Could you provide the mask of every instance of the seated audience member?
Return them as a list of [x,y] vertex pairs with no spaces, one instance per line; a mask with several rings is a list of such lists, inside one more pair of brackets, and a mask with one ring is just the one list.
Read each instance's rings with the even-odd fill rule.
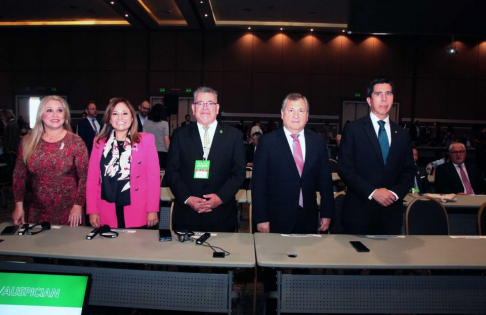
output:
[[[39,223],[43,221],[48,221],[52,224],[58,224],[74,226],[80,225],[83,220],[82,207],[85,203],[86,191],[86,180],[88,161],[88,154],[86,146],[81,138],[71,132],[69,108],[67,102],[61,97],[53,95],[44,97],[39,106],[36,117],[36,122],[32,133],[22,139],[19,149],[13,176],[13,191],[15,203],[15,209],[12,215],[13,222],[17,225],[27,222],[32,223]],[[24,218],[25,214],[23,203],[26,187],[26,183],[29,176],[32,182],[33,200],[29,207],[28,220]]]
[[4,128],[3,141],[3,150],[5,153],[12,152],[17,152],[19,146],[20,140],[20,130],[16,121],[15,120],[15,116],[11,110],[5,109],[1,111],[1,117],[3,124]]
[[330,158],[336,160],[336,162],[339,158],[339,150],[341,142],[341,139],[342,135],[340,134],[338,134],[335,139],[336,143],[336,146],[330,148]]
[[419,190],[418,191],[418,192],[423,193],[427,193],[431,192],[431,186],[429,181],[428,180],[428,175],[423,167],[417,165],[417,161],[419,156],[416,148],[413,148],[413,156],[415,164],[416,170],[416,172],[414,178],[414,188]]
[[252,135],[257,132],[261,133],[262,135],[263,133],[263,132],[260,126],[260,121],[255,121],[253,124],[252,128],[251,129],[250,134]]
[[450,162],[445,163],[437,167],[435,178],[435,187],[437,193],[445,193],[466,194],[470,195],[475,194],[483,194],[486,190],[486,184],[483,175],[475,165],[470,163],[465,163],[466,157],[466,147],[461,143],[454,143],[449,146],[449,154]]
[[190,115],[188,114],[186,115],[185,116],[185,122],[184,120],[181,124],[181,127],[191,125],[189,124],[193,123],[190,119]]
[[252,143],[251,144],[247,146],[246,152],[246,156],[247,166],[249,167],[253,167],[253,161],[254,155],[258,145],[258,140],[262,134],[258,132],[257,132],[253,134],[252,135],[251,139]]
[[143,228],[155,226],[158,222],[158,217],[160,197],[160,171],[157,152],[153,135],[148,133],[138,133],[138,124],[135,110],[128,100],[118,97],[111,99],[103,118],[103,127],[100,133],[95,139],[89,165],[87,185],[87,212],[91,226],[97,228],[103,225],[108,225],[113,228]]

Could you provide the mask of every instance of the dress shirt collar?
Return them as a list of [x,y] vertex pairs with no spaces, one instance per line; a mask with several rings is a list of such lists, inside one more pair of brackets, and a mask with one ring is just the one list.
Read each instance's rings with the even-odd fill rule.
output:
[[[301,147],[303,158],[304,162],[305,161],[306,155],[306,149],[305,134],[304,130],[306,129],[304,129],[298,133],[299,135],[299,137],[298,137]],[[292,153],[293,155],[293,138],[291,137],[292,133],[286,129],[285,125],[283,128],[284,132]]]
[[373,124],[373,126],[379,126],[378,121],[382,120],[386,122],[385,126],[389,126],[389,114],[385,119],[381,119],[376,116],[373,112],[370,112],[370,117]]

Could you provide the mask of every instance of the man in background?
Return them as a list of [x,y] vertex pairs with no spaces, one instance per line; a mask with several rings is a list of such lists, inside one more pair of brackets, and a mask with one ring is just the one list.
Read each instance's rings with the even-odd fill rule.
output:
[[143,101],[139,106],[139,111],[136,116],[137,116],[138,128],[138,132],[142,132],[143,130],[143,125],[148,118],[148,114],[151,108],[150,103],[147,101]]
[[77,130],[78,135],[82,138],[86,145],[88,150],[88,154],[90,155],[92,150],[93,142],[94,138],[98,135],[101,130],[102,126],[102,120],[97,117],[97,109],[96,105],[93,101],[89,101],[85,103],[84,113],[85,111],[87,118],[81,120],[78,125]]
[[445,194],[449,193],[474,195],[472,194],[484,194],[486,191],[486,184],[482,172],[473,164],[469,163],[465,163],[467,151],[463,143],[454,143],[449,146],[448,152],[450,161],[438,166],[436,170],[435,179],[435,184],[436,192]]

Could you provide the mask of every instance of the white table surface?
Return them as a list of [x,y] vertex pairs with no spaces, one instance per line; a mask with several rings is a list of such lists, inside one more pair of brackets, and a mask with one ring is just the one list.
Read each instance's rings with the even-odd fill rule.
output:
[[[445,208],[475,208],[479,209],[479,208],[486,200],[486,195],[456,195],[457,201],[453,202],[441,203]],[[417,198],[422,198],[417,194],[408,194],[404,199],[404,205],[407,206],[412,201]]]
[[[134,233],[119,233],[118,237],[113,239],[97,236],[92,240],[86,240],[86,235],[93,229],[89,227],[75,227],[63,226],[59,229],[52,229],[36,235],[2,235],[0,239],[4,240],[0,245],[0,254],[5,255],[58,258],[68,259],[150,264],[169,265],[198,266],[238,268],[250,268],[255,266],[254,244],[253,235],[248,233],[219,233],[215,236],[210,237],[208,241],[212,246],[217,246],[229,251],[230,255],[223,258],[213,258],[213,252],[211,248],[198,245],[194,242],[179,242],[175,236],[171,242],[158,242],[158,230],[138,230]],[[4,229],[9,223],[1,223],[0,230]]]
[[[272,234],[254,233],[258,265],[265,267],[288,268],[332,268],[381,269],[477,269],[484,269],[486,265],[486,239],[452,239],[448,236],[408,236],[404,238],[372,239],[365,236],[341,235],[329,235],[325,234],[320,237],[286,237],[279,234]],[[371,250],[367,253],[359,253],[350,245],[349,241],[360,241]],[[298,255],[295,259],[287,255]]]

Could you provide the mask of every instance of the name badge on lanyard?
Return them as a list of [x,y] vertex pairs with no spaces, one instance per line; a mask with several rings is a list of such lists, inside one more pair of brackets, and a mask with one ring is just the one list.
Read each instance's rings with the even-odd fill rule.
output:
[[196,160],[195,163],[194,178],[197,179],[207,179],[209,178],[209,174],[210,162],[209,160]]

